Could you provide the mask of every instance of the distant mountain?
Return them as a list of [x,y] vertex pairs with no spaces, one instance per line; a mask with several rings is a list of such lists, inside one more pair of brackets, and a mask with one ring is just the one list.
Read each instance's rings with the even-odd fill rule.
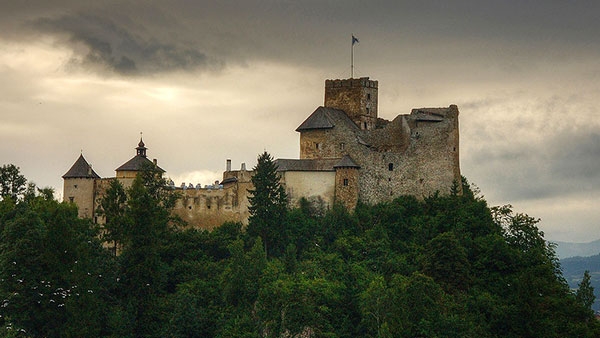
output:
[[596,300],[592,307],[596,311],[600,310],[600,254],[588,257],[574,257],[562,259],[560,260],[563,276],[566,280],[572,289],[576,289],[581,281],[585,271],[589,270],[591,278],[591,283],[594,288]]
[[560,259],[563,259],[571,257],[587,257],[600,254],[600,240],[590,242],[586,243],[575,243],[567,242],[551,241],[557,244],[556,251],[557,254]]

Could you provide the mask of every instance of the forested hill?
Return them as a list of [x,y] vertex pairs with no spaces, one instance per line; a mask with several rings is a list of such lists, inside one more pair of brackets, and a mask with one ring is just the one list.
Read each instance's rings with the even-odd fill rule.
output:
[[600,240],[590,242],[586,243],[576,243],[555,241],[556,247],[556,252],[559,258],[562,259],[573,257],[587,257],[600,254]]
[[[560,276],[556,257],[531,217],[513,212],[510,207],[491,208],[463,182],[464,195],[434,196],[421,201],[409,196],[373,206],[359,205],[353,214],[338,206],[326,211],[304,201],[299,209],[286,210],[286,197],[272,174],[272,162],[265,152],[256,167],[250,224],[244,230],[239,224],[227,223],[210,233],[190,229],[170,215],[175,196],[152,170],[142,173],[127,191],[114,180],[100,206],[108,221],[103,233],[88,220],[78,219],[74,205],[53,201],[51,191],[31,189],[2,190],[0,207],[0,337],[10,337],[599,337],[600,328],[590,309],[593,294],[590,287],[582,287],[575,295]],[[114,257],[107,248],[117,247],[119,255]]]
[[[571,288],[576,289],[581,282],[584,275],[585,271],[589,271],[591,284],[594,288],[597,295],[600,288],[600,255],[594,255],[596,256],[584,257],[573,257],[562,259],[560,262],[564,278],[566,279]],[[596,311],[600,311],[600,299],[596,299],[592,307]]]

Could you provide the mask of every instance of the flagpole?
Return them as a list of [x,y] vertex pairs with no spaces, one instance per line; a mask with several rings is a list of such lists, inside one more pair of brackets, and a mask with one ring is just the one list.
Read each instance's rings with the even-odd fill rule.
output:
[[352,35],[351,40],[352,40],[351,43],[351,78],[353,78],[353,56],[354,40],[354,35]]

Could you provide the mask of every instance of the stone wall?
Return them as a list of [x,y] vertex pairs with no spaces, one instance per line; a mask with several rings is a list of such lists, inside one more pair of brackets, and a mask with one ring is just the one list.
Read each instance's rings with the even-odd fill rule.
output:
[[63,200],[69,202],[76,203],[78,207],[78,216],[81,218],[92,218],[95,211],[94,195],[95,189],[95,178],[65,178],[63,186]]
[[342,204],[349,210],[354,210],[357,204],[359,197],[359,182],[358,180],[359,176],[357,168],[336,168],[335,187],[335,201]]

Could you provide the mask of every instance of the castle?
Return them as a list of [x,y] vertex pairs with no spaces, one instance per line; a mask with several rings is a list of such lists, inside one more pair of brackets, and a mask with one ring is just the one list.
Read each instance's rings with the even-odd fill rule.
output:
[[[351,211],[359,201],[370,204],[391,200],[402,195],[413,195],[421,199],[435,193],[449,194],[455,182],[460,182],[458,109],[455,104],[445,108],[427,108],[413,109],[409,115],[398,115],[392,122],[378,117],[378,82],[365,77],[339,80],[326,80],[324,105],[319,107],[296,129],[300,134],[300,159],[276,159],[282,185],[286,188],[290,206],[297,206],[301,197],[325,209],[339,202]],[[252,189],[251,177],[254,173],[242,164],[240,170],[231,170],[231,161],[227,160],[222,181],[209,186],[171,186],[182,194],[173,211],[190,225],[198,228],[212,229],[227,221],[247,223],[249,215],[248,189]],[[80,217],[92,218],[100,223],[96,210],[111,180],[117,179],[127,188],[145,163],[152,163],[162,172],[156,161],[148,160],[144,142],[140,140],[134,157],[116,169],[115,178],[101,178],[81,155],[64,176],[64,200],[78,204]]]

